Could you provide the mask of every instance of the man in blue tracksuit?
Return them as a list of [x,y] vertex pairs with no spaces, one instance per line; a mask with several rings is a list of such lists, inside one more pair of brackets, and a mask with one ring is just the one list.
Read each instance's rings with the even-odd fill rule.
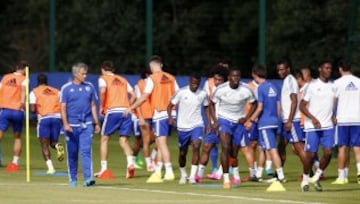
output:
[[98,133],[100,132],[99,120],[98,120],[96,107],[95,103],[98,99],[94,86],[89,82],[85,81],[88,69],[87,65],[83,63],[78,63],[72,66],[73,80],[62,86],[61,91],[61,110],[63,125],[65,132],[68,156],[68,171],[70,182],[70,186],[73,187],[77,186],[78,155],[80,151],[84,180],[84,187],[95,185],[92,175],[93,175],[92,160],[92,142],[93,132]]

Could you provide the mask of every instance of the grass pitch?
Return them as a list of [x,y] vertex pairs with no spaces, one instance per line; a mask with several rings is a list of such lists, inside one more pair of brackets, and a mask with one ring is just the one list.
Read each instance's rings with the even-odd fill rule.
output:
[[[118,137],[114,135],[109,144],[109,155],[108,164],[109,168],[116,176],[116,180],[97,180],[96,186],[87,188],[81,186],[82,180],[81,167],[79,171],[79,187],[69,189],[68,184],[66,161],[58,162],[54,156],[53,162],[59,176],[45,176],[46,166],[41,155],[40,146],[35,135],[35,128],[31,129],[31,183],[26,183],[25,178],[25,146],[20,162],[21,171],[17,173],[5,173],[5,167],[0,167],[0,203],[20,204],[25,203],[50,203],[54,204],[75,203],[161,203],[265,203],[287,203],[292,204],[315,203],[339,203],[356,204],[360,203],[360,185],[356,183],[356,169],[352,153],[349,181],[348,185],[330,185],[337,175],[336,160],[334,158],[325,173],[326,179],[321,182],[324,190],[323,192],[316,192],[311,187],[311,192],[305,193],[300,192],[300,183],[298,179],[301,174],[302,168],[298,159],[289,149],[286,163],[284,169],[288,182],[284,184],[287,192],[266,192],[266,188],[270,185],[265,183],[242,183],[230,190],[222,189],[221,181],[213,181],[204,179],[204,183],[193,185],[179,185],[177,180],[160,184],[146,184],[146,180],[150,174],[144,170],[136,170],[134,179],[129,180],[125,179],[126,159],[118,144]],[[4,165],[11,161],[13,141],[11,133],[9,131],[1,143]],[[177,137],[175,133],[169,140],[174,170],[178,180],[179,176],[177,161],[178,152],[177,147]],[[93,154],[94,173],[100,169],[99,148],[100,135],[94,135]],[[239,159],[241,178],[247,177],[248,173],[244,159],[241,155]],[[65,142],[62,136],[60,141]],[[23,142],[25,145],[25,136]]]

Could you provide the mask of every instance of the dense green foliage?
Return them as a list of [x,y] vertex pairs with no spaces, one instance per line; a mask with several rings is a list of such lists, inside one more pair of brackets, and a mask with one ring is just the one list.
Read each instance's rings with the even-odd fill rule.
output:
[[[170,0],[164,1],[154,0],[154,15],[153,22],[154,44],[154,53],[163,57],[168,71],[177,74],[188,74],[192,72],[198,72],[204,75],[219,61],[225,61],[242,69],[245,76],[249,77],[250,67],[257,59],[258,19],[258,0],[225,0],[221,1],[213,0]],[[99,72],[98,68],[100,63],[107,58],[113,60],[118,68],[118,72],[132,74],[140,72],[145,65],[145,0],[105,0],[57,0],[56,5],[56,71],[68,71],[73,63],[83,61],[89,64],[92,72]],[[271,77],[277,76],[274,72],[274,63],[280,58],[286,56],[292,60],[294,67],[305,66],[316,66],[317,62],[325,58],[336,61],[344,55],[346,47],[351,1],[335,0],[273,0],[267,2],[267,26],[266,30],[267,62]],[[48,0],[2,0],[0,8],[0,68],[0,74],[8,72],[15,62],[22,57],[31,61],[33,71],[48,71]],[[352,57],[355,63],[360,59],[360,47],[356,44]]]

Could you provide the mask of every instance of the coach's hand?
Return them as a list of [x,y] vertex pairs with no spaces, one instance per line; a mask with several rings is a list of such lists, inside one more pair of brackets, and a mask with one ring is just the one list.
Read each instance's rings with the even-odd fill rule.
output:
[[337,118],[334,116],[332,116],[332,121],[334,125],[337,125]]
[[320,123],[316,118],[312,118],[312,122],[315,128],[320,129],[321,128],[321,124]]
[[100,123],[96,123],[94,127],[94,133],[96,133],[96,134],[100,133],[101,128],[99,124]]

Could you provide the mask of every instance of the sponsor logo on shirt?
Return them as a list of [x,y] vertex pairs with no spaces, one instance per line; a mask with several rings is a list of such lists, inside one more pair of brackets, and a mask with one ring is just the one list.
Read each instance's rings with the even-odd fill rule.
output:
[[7,86],[17,86],[16,79],[17,78],[11,78],[13,79],[9,79],[6,83]]
[[351,82],[346,86],[345,90],[348,91],[353,91],[358,90],[358,89],[353,82]]
[[116,78],[112,80],[112,85],[117,86],[121,86],[122,84],[121,80],[120,80],[117,78]]
[[50,89],[49,88],[45,88],[47,89],[43,90],[43,94],[46,95],[50,96],[51,95],[55,95],[56,93]]
[[269,98],[270,97],[276,97],[277,95],[273,88],[271,86],[268,93]]
[[163,74],[160,81],[161,84],[167,83],[171,83],[171,80],[164,74]]

